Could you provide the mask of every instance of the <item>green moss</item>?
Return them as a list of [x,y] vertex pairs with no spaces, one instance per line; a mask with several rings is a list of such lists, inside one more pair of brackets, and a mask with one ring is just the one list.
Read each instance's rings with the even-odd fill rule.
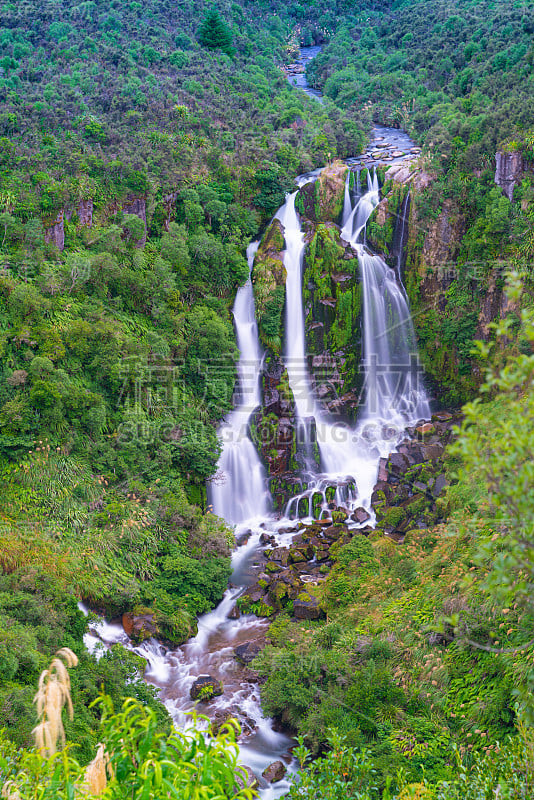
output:
[[385,511],[381,525],[387,528],[396,528],[402,521],[406,516],[406,512],[404,508],[398,507],[390,507]]

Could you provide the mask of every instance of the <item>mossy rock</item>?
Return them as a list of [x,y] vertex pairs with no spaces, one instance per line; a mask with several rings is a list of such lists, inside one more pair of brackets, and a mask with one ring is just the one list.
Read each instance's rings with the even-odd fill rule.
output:
[[325,167],[315,182],[307,184],[300,189],[298,199],[298,206],[307,218],[314,222],[338,221],[343,208],[346,175],[348,168],[343,162],[337,160]]
[[268,561],[264,568],[267,572],[272,574],[275,573],[282,571],[282,566],[274,561]]
[[381,523],[383,527],[390,529],[394,529],[403,521],[406,516],[406,510],[401,507],[389,507],[385,512]]
[[222,682],[217,680],[211,676],[207,675],[198,677],[190,688],[190,698],[195,701],[207,701],[216,696],[219,696],[223,694],[223,686]]
[[285,298],[285,286],[287,274],[283,261],[284,239],[282,226],[278,219],[274,219],[265,232],[255,257],[252,272],[252,278],[260,338],[264,345],[271,348],[276,354],[280,352],[283,338],[282,325],[282,315]]

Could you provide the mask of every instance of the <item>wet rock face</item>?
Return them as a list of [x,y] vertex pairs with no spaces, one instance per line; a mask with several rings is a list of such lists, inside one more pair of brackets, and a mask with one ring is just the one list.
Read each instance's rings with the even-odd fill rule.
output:
[[376,515],[378,529],[401,542],[407,530],[418,526],[425,527],[439,520],[440,513],[435,501],[442,495],[449,483],[443,472],[442,460],[446,445],[451,439],[453,425],[459,424],[459,419],[448,412],[434,414],[431,422],[424,423],[408,431],[413,438],[405,439],[388,459],[382,458],[379,463],[378,480],[373,492],[371,502]]
[[280,353],[283,339],[283,309],[285,294],[286,271],[283,261],[283,252],[285,245],[283,227],[278,219],[274,219],[265,232],[255,257],[252,272],[252,279],[260,340],[265,346],[270,348],[276,353]]
[[223,694],[223,686],[221,682],[209,675],[199,676],[192,685],[190,691],[190,696],[192,700],[208,701],[214,697]]
[[136,643],[142,642],[149,638],[158,636],[159,633],[153,612],[148,612],[140,614],[135,614],[131,612],[123,613],[122,620],[122,624],[127,635]]
[[261,377],[262,404],[253,416],[251,422],[251,437],[271,478],[281,476],[293,471],[293,457],[295,450],[295,405],[293,395],[289,386],[287,371],[281,359],[273,353],[266,357]]
[[497,152],[495,156],[496,160],[495,183],[502,188],[505,195],[511,202],[513,199],[513,194],[515,185],[520,178],[524,170],[524,161],[521,152],[512,152],[508,153],[502,152]]
[[316,181],[307,184],[300,189],[297,201],[297,209],[313,222],[338,221],[343,208],[345,181],[348,168],[342,161],[335,161],[323,169]]
[[362,340],[362,290],[358,260],[354,252],[342,243],[337,229],[331,222],[309,228],[308,234],[310,241],[305,255],[303,283],[307,351],[311,355],[309,367],[313,387],[321,403],[331,412],[354,420],[357,409],[363,374],[360,370]]
[[287,771],[285,766],[282,761],[276,761],[271,764],[263,771],[262,775],[268,782],[273,783],[277,782],[283,779]]

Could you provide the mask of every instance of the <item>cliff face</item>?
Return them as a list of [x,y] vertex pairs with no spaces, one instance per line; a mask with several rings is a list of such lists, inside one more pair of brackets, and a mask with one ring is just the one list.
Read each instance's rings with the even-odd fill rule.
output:
[[525,167],[523,157],[520,152],[514,151],[509,153],[503,152],[497,152],[495,156],[496,160],[495,183],[501,187],[504,193],[511,202],[513,199],[514,187],[521,176]]
[[260,340],[264,346],[279,354],[281,350],[283,338],[283,311],[285,295],[285,285],[287,274],[283,261],[284,239],[283,228],[278,219],[274,219],[267,229],[262,239],[254,260],[252,275],[252,279]]
[[297,209],[309,220],[316,223],[331,221],[337,222],[341,214],[343,207],[345,180],[348,169],[346,165],[339,161],[335,161],[323,169],[316,181],[306,184],[300,189],[296,202]]
[[[64,223],[70,221],[74,215],[77,219],[77,224],[82,227],[92,227],[94,222],[94,204],[92,199],[87,199],[60,210],[55,217],[43,220],[45,231],[45,242],[53,245],[63,252],[65,244],[65,232]],[[147,228],[147,216],[146,201],[144,197],[138,197],[130,196],[121,204],[114,204],[103,213],[104,221],[106,217],[120,212],[137,216],[143,222],[144,232],[142,236],[136,243],[136,247],[142,247],[146,244]],[[167,223],[167,229],[171,212],[169,207]]]
[[361,312],[362,294],[358,261],[352,250],[342,245],[337,227],[331,222],[309,227],[310,240],[305,259],[303,279],[303,296],[305,305],[307,350],[311,357],[310,370],[317,396],[329,411],[353,417],[357,407],[363,376],[359,369],[362,353],[361,330]]
[[[401,169],[394,167],[385,172],[382,192],[384,196],[368,223],[368,241],[375,250],[382,253],[392,268],[403,262],[401,276],[409,297],[418,341],[419,353],[429,386],[440,399],[449,403],[462,403],[474,395],[483,377],[471,354],[474,338],[488,339],[491,334],[490,323],[518,310],[507,300],[500,277],[489,264],[467,261],[463,241],[469,225],[461,206],[450,199],[444,199],[437,214],[429,215],[425,208],[425,191],[435,178],[421,169]],[[498,155],[496,180],[511,200],[514,182],[521,176],[524,165],[516,153]],[[403,223],[401,208],[409,202],[407,236],[403,247],[398,234]],[[404,248],[404,260],[400,258],[399,246]]]

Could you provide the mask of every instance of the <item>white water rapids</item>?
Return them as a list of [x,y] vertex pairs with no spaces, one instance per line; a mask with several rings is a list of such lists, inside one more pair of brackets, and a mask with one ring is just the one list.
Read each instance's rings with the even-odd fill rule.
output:
[[[371,254],[361,242],[367,221],[380,199],[376,175],[368,180],[367,191],[360,197],[359,175],[355,194],[351,191],[349,171],[345,192],[341,236],[357,254],[363,293],[363,358],[365,374],[365,399],[356,428],[334,421],[314,396],[306,354],[302,281],[305,242],[295,205],[296,192],[289,194],[276,216],[284,228],[285,246],[284,262],[287,272],[284,358],[295,401],[298,428],[304,455],[308,490],[290,502],[283,520],[276,520],[272,513],[266,473],[248,433],[249,417],[261,403],[260,382],[263,353],[258,338],[251,277],[237,293],[233,310],[240,357],[235,407],[220,426],[223,445],[217,480],[210,488],[209,498],[214,512],[236,527],[236,539],[244,542],[233,552],[231,585],[218,607],[199,619],[197,635],[179,648],[168,650],[152,639],[134,648],[120,624],[93,622],[84,641],[91,652],[119,641],[147,659],[146,679],[160,689],[160,696],[177,726],[191,725],[188,714],[195,706],[188,693],[196,677],[211,675],[224,683],[224,695],[198,705],[198,712],[213,715],[227,709],[241,721],[240,761],[250,767],[260,780],[262,800],[274,800],[287,793],[290,785],[286,779],[269,786],[261,777],[262,770],[276,759],[285,761],[290,774],[294,767],[289,749],[294,742],[287,735],[274,730],[272,721],[262,715],[258,686],[233,655],[235,646],[262,638],[269,623],[248,614],[235,619],[229,616],[240,593],[256,581],[258,566],[253,563],[261,548],[260,535],[266,531],[285,547],[294,535],[286,530],[291,516],[311,517],[313,493],[322,495],[322,515],[329,515],[325,489],[335,485],[335,503],[350,510],[362,506],[369,509],[380,457],[393,452],[406,426],[431,415],[417,367],[415,340],[406,296],[392,269],[378,256]],[[253,263],[257,243],[248,248],[249,268]],[[308,503],[308,515],[300,513],[303,501]],[[303,177],[299,186],[317,175]]]

